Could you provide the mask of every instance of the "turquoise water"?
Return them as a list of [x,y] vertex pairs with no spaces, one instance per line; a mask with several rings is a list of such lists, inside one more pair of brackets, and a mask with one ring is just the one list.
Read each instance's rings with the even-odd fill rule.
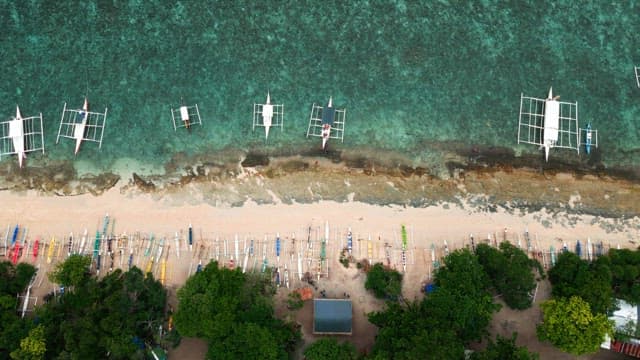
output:
[[[516,145],[520,94],[545,98],[550,85],[566,101],[578,101],[580,123],[591,122],[599,131],[600,155],[606,166],[627,168],[639,165],[640,137],[636,124],[640,115],[640,90],[636,85],[633,66],[640,65],[640,5],[636,2],[596,2],[585,6],[575,1],[471,2],[415,1],[216,1],[0,1],[1,34],[0,111],[7,119],[19,103],[24,117],[43,112],[47,158],[73,159],[73,140],[54,144],[64,102],[79,108],[86,93],[95,112],[109,107],[102,151],[94,144],[85,144],[77,158],[107,164],[125,156],[160,165],[178,153],[194,154],[224,150],[265,148],[272,153],[295,153],[320,146],[320,138],[305,138],[312,103],[325,103],[331,95],[336,106],[348,110],[344,144],[331,141],[333,149],[382,148],[397,151],[420,163],[458,142],[470,146],[504,146],[527,152],[538,152],[536,147]],[[266,144],[262,129],[251,130],[253,104],[263,102],[268,90],[274,103],[285,104],[284,131],[273,129]],[[179,106],[181,98],[199,106],[204,126],[190,131],[173,129],[169,108]],[[575,153],[555,149],[554,154],[580,159]]]

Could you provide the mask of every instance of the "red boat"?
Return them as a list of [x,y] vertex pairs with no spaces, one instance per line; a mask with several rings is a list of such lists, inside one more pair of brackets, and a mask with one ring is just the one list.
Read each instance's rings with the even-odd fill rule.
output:
[[20,251],[21,246],[20,245],[18,242],[16,242],[13,249],[12,258],[12,263],[15,265],[17,263]]
[[36,238],[33,249],[33,260],[35,261],[37,259],[39,246],[39,238]]

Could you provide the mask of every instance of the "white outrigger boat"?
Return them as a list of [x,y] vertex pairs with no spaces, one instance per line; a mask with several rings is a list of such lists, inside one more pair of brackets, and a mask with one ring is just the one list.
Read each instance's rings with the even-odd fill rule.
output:
[[44,147],[42,121],[42,115],[23,118],[20,111],[19,106],[16,106],[16,116],[6,121],[0,122],[0,158],[4,155],[16,154],[18,158],[19,167],[22,168],[24,160],[28,152],[40,150],[44,153]]
[[265,129],[265,139],[268,139],[269,133],[271,127],[279,127],[283,130],[283,124],[284,106],[281,104],[272,104],[271,101],[270,94],[268,91],[265,104],[254,104],[253,115],[253,124],[252,128],[254,131],[256,126],[263,126]]
[[326,149],[329,138],[344,140],[344,130],[346,115],[346,109],[334,109],[332,96],[330,97],[327,106],[324,108],[314,103],[312,107],[307,134],[307,137],[312,136],[317,136],[322,138],[322,150]]
[[202,123],[199,111],[198,105],[196,104],[192,106],[187,106],[183,100],[181,106],[177,109],[171,108],[171,112],[173,125],[176,132],[178,127],[184,127],[190,130],[193,125],[202,125]]
[[75,149],[74,154],[77,155],[83,140],[97,142],[101,148],[107,113],[107,107],[103,113],[89,111],[89,105],[88,98],[85,96],[82,109],[68,109],[65,102],[62,114],[56,143],[59,142],[60,137],[69,138],[75,140]]
[[572,149],[579,152],[580,141],[578,127],[578,121],[577,102],[572,103],[558,101],[559,96],[554,96],[550,87],[547,99],[543,99],[521,96],[518,133],[518,143],[527,143],[537,145],[545,151],[545,160],[548,161],[550,150],[552,148],[563,148]]

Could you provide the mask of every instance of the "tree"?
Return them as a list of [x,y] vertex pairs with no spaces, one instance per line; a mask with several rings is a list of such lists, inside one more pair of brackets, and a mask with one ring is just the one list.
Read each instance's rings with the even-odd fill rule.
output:
[[37,269],[32,265],[25,263],[20,263],[15,267],[10,261],[2,261],[0,264],[0,295],[5,294],[15,297],[17,293],[23,292],[37,271]]
[[602,257],[591,263],[581,259],[576,254],[569,252],[565,252],[560,254],[555,266],[549,272],[549,280],[553,286],[551,294],[555,297],[565,297],[578,296],[589,303],[590,307],[593,312],[606,314],[613,306],[612,275],[608,263],[609,261],[607,257]]
[[316,341],[307,347],[304,352],[304,355],[307,360],[322,360],[326,359],[347,360],[353,360],[357,359],[357,351],[354,345],[348,342],[339,343],[335,338],[323,338]]
[[[449,323],[440,322],[438,318],[429,316],[427,304],[424,300],[404,303],[392,302],[387,302],[386,308],[382,311],[370,313],[368,317],[370,322],[378,327],[378,333],[372,351],[372,357],[376,359],[460,359],[464,357],[464,342],[457,336],[455,331],[451,328]],[[456,311],[456,305],[452,304],[452,311]]]
[[239,269],[233,270],[218,267],[217,262],[212,262],[188,279],[184,286],[178,290],[179,307],[174,315],[174,321],[176,328],[182,335],[203,338],[210,342],[209,357],[220,357],[222,353],[228,354],[229,358],[282,358],[287,356],[287,352],[292,351],[300,335],[298,330],[274,317],[273,300],[274,289],[269,279],[261,274],[243,274]]
[[437,271],[434,281],[437,289],[419,302],[387,302],[385,310],[369,313],[369,321],[378,327],[378,332],[372,353],[374,359],[464,359],[464,348],[468,342],[482,339],[493,313],[500,307],[493,303],[491,295],[488,291],[490,284],[476,256],[466,249],[453,252],[444,259],[444,266]]
[[613,322],[609,320],[605,314],[593,314],[589,308],[589,304],[576,295],[570,298],[561,298],[548,300],[541,304],[543,315],[543,323],[538,325],[537,332],[538,338],[542,341],[547,340],[560,349],[575,355],[579,355],[597,352],[606,334],[613,334],[614,327]]
[[68,259],[61,263],[56,264],[54,271],[48,274],[49,279],[52,283],[56,283],[68,287],[75,287],[79,285],[90,276],[90,272],[88,270],[91,263],[91,258],[85,255],[73,254]]
[[273,360],[283,358],[283,351],[276,338],[267,328],[250,322],[233,324],[228,336],[218,341],[210,341],[207,358],[212,359],[227,359],[231,360],[240,359],[258,359]]
[[166,293],[162,285],[151,276],[145,276],[140,269],[135,267],[125,273],[118,269],[99,279],[89,276],[81,281],[77,281],[73,292],[68,292],[43,306],[37,313],[39,320],[45,327],[45,337],[47,341],[46,358],[75,358],[84,359],[105,358],[109,353],[109,358],[120,359],[144,359],[144,354],[139,345],[148,342],[153,342],[159,325],[163,324]]
[[522,250],[507,242],[501,242],[499,250],[492,247],[486,244],[479,244],[476,249],[478,260],[486,272],[492,283],[494,288],[502,297],[505,302],[510,308],[517,309],[525,309],[530,307],[532,302],[531,293],[536,285],[535,278],[533,272],[533,263]]
[[640,304],[640,250],[620,249],[610,249],[608,256],[610,260],[612,275],[612,281],[615,295],[635,305]]
[[471,356],[470,360],[500,360],[504,359],[515,360],[535,360],[539,359],[538,354],[529,352],[527,348],[516,346],[515,342],[517,337],[517,333],[513,333],[511,338],[506,338],[499,335],[497,337],[496,342],[490,339],[485,351],[474,352]]
[[434,282],[438,289],[427,297],[425,299],[429,309],[429,315],[438,319],[442,323],[454,330],[464,343],[474,340],[480,340],[485,333],[493,313],[501,307],[493,302],[489,291],[490,283],[477,257],[467,249],[456,251],[444,258],[444,265],[435,274]]
[[402,282],[402,274],[395,270],[386,268],[382,263],[376,263],[369,271],[367,274],[367,278],[365,284],[365,289],[372,290],[375,297],[382,299],[396,299],[401,294]]
[[39,325],[30,331],[28,336],[20,341],[20,348],[11,353],[11,358],[13,359],[36,360],[43,359],[46,351],[46,344],[44,334],[45,330],[43,325]]
[[18,315],[16,311],[18,304],[17,294],[23,293],[36,272],[36,268],[29,264],[21,263],[15,266],[8,261],[2,261],[0,264],[0,359],[7,359],[13,351],[19,348],[21,339],[27,337],[29,331],[34,325],[30,322],[23,321]]

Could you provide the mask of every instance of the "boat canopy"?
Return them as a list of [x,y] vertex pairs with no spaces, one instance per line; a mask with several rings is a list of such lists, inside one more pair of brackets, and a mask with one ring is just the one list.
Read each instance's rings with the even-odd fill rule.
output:
[[[344,134],[346,118],[346,110],[334,107],[331,99],[325,108],[315,103],[312,106],[307,133],[307,137],[311,136],[322,137],[324,142],[328,138],[341,140],[339,141],[344,142]],[[326,135],[326,125],[329,125],[329,136]],[[325,132],[323,135],[323,129]]]
[[180,107],[176,108],[171,107],[171,114],[173,126],[175,131],[177,131],[177,128],[185,128],[190,129],[194,125],[202,125],[199,109],[197,104],[191,106],[187,105],[183,102]]

